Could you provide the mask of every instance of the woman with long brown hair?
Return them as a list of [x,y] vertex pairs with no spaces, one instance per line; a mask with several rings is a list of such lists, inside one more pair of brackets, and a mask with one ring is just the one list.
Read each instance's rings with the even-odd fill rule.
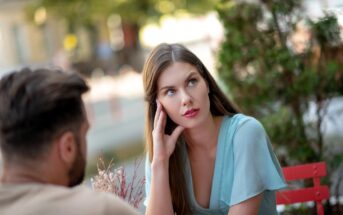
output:
[[276,214],[275,191],[286,186],[278,163],[263,127],[255,118],[238,113],[237,108],[227,99],[203,64],[195,55],[182,45],[176,44],[161,44],[151,52],[144,66],[143,73],[143,80],[146,104],[146,143],[148,154],[146,165],[146,214],[150,215],[187,214],[224,214],[235,215],[266,214],[271,215]]

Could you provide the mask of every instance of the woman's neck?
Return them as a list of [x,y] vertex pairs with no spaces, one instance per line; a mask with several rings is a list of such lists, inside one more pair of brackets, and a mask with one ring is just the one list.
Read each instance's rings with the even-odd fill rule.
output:
[[197,127],[190,129],[185,130],[184,134],[187,144],[188,148],[190,152],[195,151],[203,150],[210,151],[216,148],[219,131],[222,118],[221,116],[214,117],[210,114],[209,117],[202,124]]

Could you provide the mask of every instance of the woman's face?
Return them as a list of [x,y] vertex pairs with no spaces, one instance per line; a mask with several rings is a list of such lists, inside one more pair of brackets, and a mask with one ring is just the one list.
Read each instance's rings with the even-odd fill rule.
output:
[[207,84],[198,71],[197,68],[188,63],[180,62],[176,62],[163,71],[158,79],[157,86],[157,98],[170,118],[177,124],[187,128],[192,128],[206,121],[210,114],[210,104],[208,94],[209,90]]

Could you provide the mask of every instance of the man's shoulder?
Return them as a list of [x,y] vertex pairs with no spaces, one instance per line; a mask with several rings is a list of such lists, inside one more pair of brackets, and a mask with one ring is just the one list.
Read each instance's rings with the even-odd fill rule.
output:
[[[34,183],[30,184],[28,183],[26,184],[4,184],[0,185],[0,193],[5,194],[14,198],[26,196],[34,196],[35,198],[44,199],[48,201],[51,199],[56,199],[64,201],[69,200],[75,198],[75,200],[84,201],[90,199],[105,198],[111,198],[110,196],[103,193],[95,192],[83,185],[78,186],[73,188],[49,184],[44,184]],[[4,196],[6,195],[1,195]]]
[[79,200],[85,204],[89,204],[89,206],[94,207],[94,204],[99,204],[97,205],[102,208],[100,209],[112,214],[138,214],[138,212],[134,209],[126,202],[112,193],[100,192],[91,190],[91,189],[84,186],[79,186],[74,188],[70,189],[70,193],[75,196],[75,199],[81,199]]
[[[21,208],[27,208],[30,210],[36,209],[38,213],[45,213],[45,211],[51,211],[55,208],[59,211],[63,210],[67,214],[71,214],[67,212],[77,211],[83,214],[122,214],[115,211],[120,211],[125,214],[136,214],[134,210],[125,202],[114,195],[109,193],[99,192],[94,191],[83,185],[72,188],[62,187],[64,186],[46,185],[40,185],[34,184],[30,185],[4,186],[0,187],[0,193],[7,194],[8,198],[0,198],[0,206],[6,207],[6,205],[12,205],[16,204],[21,205]],[[53,214],[52,211],[46,214]]]

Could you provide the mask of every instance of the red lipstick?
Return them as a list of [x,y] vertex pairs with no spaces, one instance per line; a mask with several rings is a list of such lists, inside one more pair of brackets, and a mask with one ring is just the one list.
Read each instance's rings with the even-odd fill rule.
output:
[[184,116],[187,118],[192,118],[196,116],[198,114],[199,110],[200,109],[189,109],[191,110],[187,110],[183,115]]

